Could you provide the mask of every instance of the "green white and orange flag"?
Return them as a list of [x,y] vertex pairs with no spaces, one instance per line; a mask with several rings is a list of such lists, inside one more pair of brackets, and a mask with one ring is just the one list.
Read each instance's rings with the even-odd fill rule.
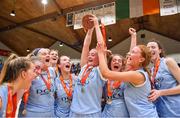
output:
[[116,15],[117,19],[130,18],[138,17],[146,15],[157,14],[161,11],[160,10],[159,0],[117,0],[116,3]]
[[133,18],[142,16],[146,15],[159,14],[159,12],[161,16],[171,15],[175,14],[180,13],[180,0],[116,0],[116,16],[117,20],[120,19],[129,18]]
[[146,15],[158,14],[160,11],[160,6],[159,8],[160,4],[159,6],[159,0],[143,0],[143,14]]

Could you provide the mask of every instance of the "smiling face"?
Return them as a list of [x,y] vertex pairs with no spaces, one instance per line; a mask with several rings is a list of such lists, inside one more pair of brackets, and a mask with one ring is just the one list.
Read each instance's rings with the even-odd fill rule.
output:
[[37,76],[41,74],[43,66],[43,63],[39,60],[34,60],[36,61],[33,61],[34,66],[35,64],[35,71]]
[[49,54],[50,50],[48,49],[43,48],[41,49],[40,49],[37,56],[38,56],[41,61],[44,65],[43,64],[43,68],[49,67],[50,65],[50,55]]
[[8,59],[8,60],[9,61],[5,62],[5,66],[4,66],[5,68],[2,74],[3,82],[4,84],[4,82],[8,83],[12,84],[11,83],[15,85],[16,83],[17,87],[17,90],[24,89],[29,89],[29,88],[31,85],[32,80],[34,80],[35,79],[37,75],[36,74],[36,69],[34,64],[32,60],[28,57],[15,57],[15,56],[13,53]]
[[63,71],[69,73],[71,69],[71,62],[69,57],[65,56],[61,56],[60,59],[60,67],[61,71]]
[[[36,71],[37,71],[35,66],[32,62],[30,65],[30,68],[25,71],[24,72],[24,83],[25,83],[23,88],[25,89],[29,89],[31,85],[32,79],[33,81],[36,77],[37,76]],[[23,73],[23,72],[22,71],[22,73]]]
[[123,63],[123,58],[118,55],[115,55],[110,58],[113,58],[109,61],[111,61],[110,64],[110,69],[113,71],[117,71],[118,72],[122,71],[124,64],[123,65],[124,61]]
[[89,51],[88,58],[88,63],[87,64],[91,66],[95,66],[93,67],[98,66],[99,63],[97,50],[96,49],[92,49]]
[[159,49],[159,47],[157,43],[155,42],[149,42],[147,45],[148,48],[150,49],[152,57],[151,56],[151,61],[154,62],[159,58],[160,58],[161,49]]
[[140,48],[137,46],[133,48],[131,52],[129,58],[128,56],[127,63],[126,62],[127,66],[131,67],[132,69],[136,69],[141,67],[141,65],[145,60],[144,56],[143,58],[141,54],[142,53]]
[[54,50],[51,50],[50,53],[50,62],[52,66],[56,65],[58,60],[58,51]]

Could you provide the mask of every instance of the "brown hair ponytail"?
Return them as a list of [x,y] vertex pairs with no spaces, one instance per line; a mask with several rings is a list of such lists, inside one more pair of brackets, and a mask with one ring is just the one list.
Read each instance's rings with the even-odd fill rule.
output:
[[32,63],[31,60],[30,60],[26,57],[19,57],[15,54],[12,54],[6,61],[3,67],[2,72],[0,76],[0,84],[7,82],[11,82],[17,79],[21,71],[22,72],[24,69],[25,71],[30,68],[30,64]]
[[18,57],[18,55],[12,53],[7,59],[4,64],[0,75],[0,84],[1,86],[2,82],[4,79],[7,72],[5,71],[7,71],[7,67],[10,61]]
[[151,78],[151,74],[147,67],[149,65],[151,58],[151,53],[149,49],[144,45],[139,45],[137,46],[141,49],[141,53],[142,57],[144,57],[145,60],[143,61],[141,65],[142,65],[143,69],[148,73],[148,77],[151,84],[151,89],[153,86],[152,85]]
[[142,68],[147,72],[149,80],[151,85],[151,89],[153,89],[153,84],[151,80],[151,74],[148,68],[146,67]]

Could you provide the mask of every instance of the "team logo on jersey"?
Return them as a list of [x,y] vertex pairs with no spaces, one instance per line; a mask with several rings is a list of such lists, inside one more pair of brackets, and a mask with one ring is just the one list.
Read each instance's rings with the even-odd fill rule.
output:
[[[81,85],[79,86],[83,85],[81,84],[81,80],[79,78],[77,81],[77,85]],[[84,85],[89,84],[89,79],[88,77],[86,81],[85,81]]]
[[112,99],[116,99],[123,98],[123,90],[120,88],[115,88],[117,89],[113,89],[113,92]]
[[42,86],[41,85],[41,89],[39,86],[36,90],[36,93],[42,95],[46,95],[52,93],[56,92],[55,91],[54,87],[53,86],[52,84],[50,90],[46,88],[48,87],[44,86],[46,85]]
[[62,97],[61,96],[61,101],[63,101],[65,103],[71,103],[72,100],[71,100],[66,96]]
[[164,78],[162,77],[158,77],[160,78],[156,78],[155,81],[155,88],[157,89],[161,88],[161,82],[162,82]]

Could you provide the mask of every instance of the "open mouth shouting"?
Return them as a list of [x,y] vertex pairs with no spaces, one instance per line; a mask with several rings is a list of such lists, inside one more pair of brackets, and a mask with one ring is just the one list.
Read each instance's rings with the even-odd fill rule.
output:
[[55,61],[58,59],[55,57],[53,57],[52,60]]
[[45,62],[49,63],[50,61],[50,59],[48,58],[44,60],[46,61]]
[[112,70],[115,71],[120,71],[120,69],[121,69],[119,64],[116,64],[112,66]]
[[64,65],[64,70],[69,72],[71,70],[71,66],[70,63],[68,63]]

